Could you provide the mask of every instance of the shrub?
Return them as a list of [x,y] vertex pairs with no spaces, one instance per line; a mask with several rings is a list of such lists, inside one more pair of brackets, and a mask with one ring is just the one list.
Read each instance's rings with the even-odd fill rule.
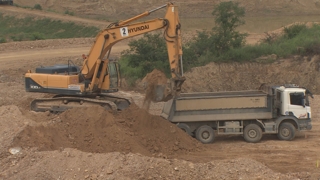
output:
[[45,38],[44,34],[37,32],[35,32],[31,34],[31,40],[41,40],[45,39]]
[[143,38],[137,40],[133,40],[128,43],[130,50],[125,51],[122,53],[124,58],[129,59],[128,66],[134,68],[138,68],[142,71],[138,75],[139,79],[156,68],[164,72],[168,75],[170,72],[169,67],[167,50],[166,43],[161,34],[144,34]]
[[289,27],[284,27],[284,32],[287,38],[290,39],[294,38],[295,37],[302,31],[308,28],[306,26],[305,24],[296,24],[298,25],[293,25]]
[[66,9],[65,14],[69,15],[74,16],[74,12],[67,10]]
[[2,37],[0,39],[0,43],[6,43],[6,39]]
[[34,7],[34,9],[41,10],[42,10],[42,6],[39,4],[35,4]]

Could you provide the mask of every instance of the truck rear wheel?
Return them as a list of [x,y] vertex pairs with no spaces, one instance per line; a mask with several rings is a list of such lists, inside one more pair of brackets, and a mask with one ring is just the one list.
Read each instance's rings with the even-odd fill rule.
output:
[[193,135],[190,128],[187,124],[183,123],[178,123],[177,126],[184,131],[189,135],[192,136]]
[[256,124],[250,124],[246,126],[245,125],[244,132],[244,138],[247,142],[254,143],[259,142],[261,140],[262,136],[262,130],[260,126]]
[[280,140],[284,140],[288,141],[292,140],[295,136],[295,129],[294,125],[288,122],[283,122],[285,123],[281,123],[279,127],[278,133],[277,135]]
[[202,125],[204,126],[200,126],[196,131],[196,139],[197,139],[201,142],[205,144],[212,143],[214,140],[214,131],[211,127],[207,125]]

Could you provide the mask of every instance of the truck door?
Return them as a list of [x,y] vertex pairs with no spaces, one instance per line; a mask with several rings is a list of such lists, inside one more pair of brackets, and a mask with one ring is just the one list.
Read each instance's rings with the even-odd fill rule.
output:
[[288,104],[288,108],[289,112],[292,112],[294,116],[298,118],[299,119],[303,119],[307,118],[307,109],[305,103],[305,96],[303,92],[293,92],[289,94],[290,98],[290,103]]

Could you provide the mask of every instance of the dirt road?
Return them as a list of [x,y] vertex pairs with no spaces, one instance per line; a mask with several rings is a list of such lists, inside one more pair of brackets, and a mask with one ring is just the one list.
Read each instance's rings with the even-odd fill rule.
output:
[[[64,57],[77,56],[81,57],[82,54],[86,54],[90,48],[91,47],[81,47],[77,48],[65,48],[61,49],[45,50],[38,51],[36,50],[23,51],[15,52],[9,52],[4,54],[0,54],[0,62],[5,62],[13,60],[22,59],[26,60],[33,59],[45,59],[53,57]],[[121,51],[127,48],[127,46],[120,46],[118,47],[113,49],[113,55],[119,55]]]
[[105,21],[101,20],[97,20],[81,18],[64,14],[60,14],[52,12],[37,10],[27,9],[11,6],[0,6],[0,12],[6,15],[11,15],[19,17],[32,16],[46,18],[48,18],[56,20],[67,21],[71,21],[77,23],[93,26],[97,26],[98,27],[103,28],[110,24],[110,22]]

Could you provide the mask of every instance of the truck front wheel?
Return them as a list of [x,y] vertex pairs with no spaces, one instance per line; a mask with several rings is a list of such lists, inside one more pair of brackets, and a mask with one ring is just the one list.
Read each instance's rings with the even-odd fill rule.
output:
[[278,134],[277,135],[280,140],[284,140],[288,141],[292,140],[295,136],[295,129],[294,125],[288,122],[283,122],[285,123],[281,123],[278,130]]
[[211,127],[207,125],[202,125],[204,126],[200,126],[196,131],[196,139],[197,139],[201,142],[205,144],[212,143],[214,140],[214,131]]
[[250,124],[246,126],[245,125],[244,132],[244,138],[247,142],[254,143],[259,142],[261,140],[262,136],[262,129],[256,124]]

